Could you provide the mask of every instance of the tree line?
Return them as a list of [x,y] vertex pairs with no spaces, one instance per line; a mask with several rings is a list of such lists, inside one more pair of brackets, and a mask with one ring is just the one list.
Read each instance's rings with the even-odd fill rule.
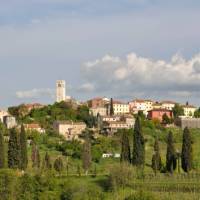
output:
[[[174,143],[173,133],[170,131],[167,138],[167,147],[166,158],[165,171],[172,173],[177,167],[177,161],[178,163],[178,167],[179,173],[180,171],[180,158],[181,160],[181,166],[184,172],[185,172],[189,173],[192,169],[193,156],[192,153],[192,145],[193,143],[191,135],[189,129],[186,127],[183,132],[182,147],[182,151],[180,152],[176,152],[175,148]],[[136,119],[135,125],[133,133],[133,151],[131,155],[131,149],[128,135],[124,132],[122,136],[121,145],[121,163],[129,163],[133,165],[134,166],[144,168],[145,164],[145,142],[146,142],[142,132],[141,120],[139,116]],[[152,157],[152,169],[154,170],[155,174],[162,169],[162,162],[160,154],[159,143],[158,139],[156,136],[154,147],[154,153]]]
[[[28,157],[27,137],[25,129],[23,125],[22,124],[20,130],[15,128],[9,130],[9,135],[8,148],[7,152],[6,151],[3,131],[1,129],[0,133],[0,168],[3,169],[3,168],[18,169],[25,171],[27,169],[29,160]],[[50,160],[50,156],[47,151],[41,164],[41,160],[39,147],[38,147],[34,140],[32,140],[31,143],[31,154],[32,168],[38,169],[41,168],[50,169],[51,169],[53,166],[55,170],[59,172],[63,170],[63,162],[61,157],[58,157],[52,165],[51,158]],[[7,164],[6,161],[6,153],[7,153]]]

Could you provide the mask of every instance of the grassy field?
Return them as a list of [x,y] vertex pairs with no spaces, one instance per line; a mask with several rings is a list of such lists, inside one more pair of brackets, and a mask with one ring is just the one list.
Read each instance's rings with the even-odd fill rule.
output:
[[[132,167],[132,171],[130,176],[128,176],[125,184],[113,189],[110,185],[109,175],[120,165],[119,159],[110,158],[104,159],[102,157],[98,163],[93,162],[88,176],[85,176],[82,167],[82,163],[81,159],[75,159],[70,156],[63,156],[61,152],[56,150],[55,144],[59,143],[60,138],[56,137],[49,137],[39,136],[38,143],[40,149],[41,165],[42,167],[42,161],[46,152],[48,152],[51,157],[52,164],[58,156],[62,157],[64,164],[64,171],[60,174],[53,172],[53,182],[49,181],[52,186],[50,186],[40,199],[57,200],[60,195],[60,191],[65,189],[66,185],[71,184],[72,190],[75,195],[73,199],[78,200],[91,199],[125,200],[128,196],[132,195],[137,197],[131,199],[146,200],[152,200],[156,199],[165,200],[199,200],[200,198],[200,130],[195,129],[191,131],[193,142],[194,171],[193,169],[190,174],[185,174],[182,170],[179,174],[177,169],[173,175],[158,173],[156,176],[151,168],[151,162],[155,135],[159,138],[160,150],[163,164],[165,164],[166,148],[166,138],[170,129],[174,133],[175,145],[177,151],[181,151],[182,139],[182,130],[175,128],[159,130],[161,129],[152,130],[148,128],[144,128],[143,130],[146,141],[146,160],[143,174],[142,174]],[[107,139],[110,140],[115,140],[114,147],[116,153],[120,153],[121,146],[120,145],[120,139],[119,135]],[[38,171],[32,169],[31,158],[31,146],[28,150],[29,154],[29,164],[27,172],[30,174],[34,174]],[[80,177],[77,171],[77,166],[81,166],[81,175]],[[101,197],[96,195],[101,192],[104,195]],[[132,147],[132,138],[130,134],[130,142]],[[87,196],[82,195],[81,199],[80,193],[84,194],[87,193]],[[94,176],[94,170],[96,167],[96,172]],[[119,174],[122,172],[116,170]]]

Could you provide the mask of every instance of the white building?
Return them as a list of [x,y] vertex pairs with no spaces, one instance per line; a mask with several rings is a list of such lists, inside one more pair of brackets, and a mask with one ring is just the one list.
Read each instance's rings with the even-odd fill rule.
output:
[[67,140],[78,139],[78,136],[82,134],[82,130],[83,132],[86,128],[86,124],[83,122],[64,121],[55,121],[53,125],[54,129],[55,130],[61,135],[63,135],[66,139]]
[[194,112],[198,109],[194,106],[190,105],[183,105],[184,115],[188,117],[193,117],[194,116]]
[[4,117],[9,115],[7,111],[1,110],[0,111],[0,120],[3,124],[3,119]]
[[134,128],[135,122],[135,118],[131,115],[121,115],[119,116],[106,116],[102,118],[104,119],[102,119],[104,123],[104,130],[106,130],[108,132],[112,133],[116,132],[121,129],[129,129]]
[[7,128],[9,129],[13,128],[17,126],[17,123],[15,117],[11,116],[5,116],[3,119],[3,121]]
[[174,108],[176,103],[172,101],[162,101],[161,104],[163,109],[172,110],[174,109],[172,108]]
[[143,111],[143,112],[147,117],[148,111],[149,111],[153,109],[153,103],[155,103],[151,100],[140,99],[136,99],[131,102],[129,102],[129,104],[131,112],[135,113],[136,115],[138,112],[139,111]]
[[64,80],[57,80],[56,85],[56,102],[59,102],[67,100],[66,99],[66,84]]
[[103,116],[102,121],[105,122],[113,122],[120,121],[121,117],[118,115],[115,115],[111,116]]

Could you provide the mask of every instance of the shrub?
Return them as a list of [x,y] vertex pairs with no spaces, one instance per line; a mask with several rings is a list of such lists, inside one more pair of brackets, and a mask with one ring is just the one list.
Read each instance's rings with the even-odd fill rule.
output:
[[104,196],[103,191],[102,193],[101,188],[92,184],[85,184],[85,182],[78,182],[74,180],[69,183],[65,184],[64,187],[65,188],[60,197],[61,200],[85,200],[85,199],[89,200],[93,200],[95,196],[95,200],[101,200],[105,199]]
[[127,200],[158,200],[152,193],[140,191],[138,192],[137,192],[133,194],[126,198],[124,199]]
[[16,183],[16,174],[11,170],[4,169],[0,170],[0,199],[7,200],[13,199],[14,197],[14,192],[15,188],[14,190]]
[[130,181],[133,177],[133,167],[131,165],[127,164],[120,164],[122,165],[117,164],[119,165],[115,165],[110,169],[109,180],[109,185],[112,190],[115,190],[121,187],[125,187],[130,185]]

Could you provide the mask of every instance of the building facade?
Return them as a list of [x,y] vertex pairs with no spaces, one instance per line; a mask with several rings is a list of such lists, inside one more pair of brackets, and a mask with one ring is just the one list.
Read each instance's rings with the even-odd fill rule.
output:
[[135,118],[131,115],[117,115],[115,116],[109,116],[103,117],[103,128],[107,133],[112,134],[116,132],[121,129],[129,129],[134,128],[135,122]]
[[108,105],[110,101],[108,98],[104,98],[98,97],[96,98],[94,98],[87,101],[88,107],[91,108],[98,108],[101,107],[99,108],[106,107],[107,103]]
[[185,117],[181,117],[177,119],[176,118],[175,124],[183,129],[186,127],[191,128],[200,128],[200,118],[193,118]]
[[156,119],[160,121],[161,123],[163,120],[163,115],[165,114],[170,118],[174,117],[173,116],[173,114],[171,110],[161,109],[154,109],[148,112],[148,119],[152,120]]
[[78,139],[79,135],[83,134],[82,133],[86,128],[86,124],[83,122],[64,121],[55,121],[53,125],[55,132],[56,130],[59,134],[64,136],[66,140]]
[[118,101],[113,101],[114,116],[115,115],[121,115],[130,113],[130,111],[129,104]]
[[149,111],[153,109],[153,101],[151,100],[140,99],[136,99],[131,102],[130,103],[129,101],[130,111],[136,114],[140,111],[142,111],[147,117],[148,111]]
[[30,123],[32,124],[24,124],[24,127],[26,131],[38,131],[36,132],[43,134],[41,133],[45,133],[45,129],[42,128],[39,124],[35,123]]
[[4,117],[9,115],[7,111],[1,110],[0,111],[0,120],[3,124],[3,121]]
[[59,102],[67,100],[66,99],[66,84],[64,80],[58,80],[56,83],[56,102]]
[[12,116],[5,116],[3,119],[3,121],[7,128],[9,129],[13,128],[17,126],[16,118]]
[[172,101],[162,101],[161,104],[163,109],[172,110],[174,109],[172,108],[174,108],[176,103]]
[[191,117],[195,116],[194,115],[194,112],[198,109],[194,106],[190,105],[184,105],[182,106],[184,111],[184,116]]

